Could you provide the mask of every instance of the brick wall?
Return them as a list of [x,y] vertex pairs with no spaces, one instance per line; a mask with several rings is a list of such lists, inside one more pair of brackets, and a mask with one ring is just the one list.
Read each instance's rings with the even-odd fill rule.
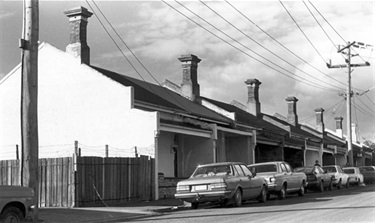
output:
[[159,199],[174,198],[174,194],[176,193],[176,187],[178,182],[187,178],[164,177],[164,174],[160,173],[159,174],[158,178],[159,186]]

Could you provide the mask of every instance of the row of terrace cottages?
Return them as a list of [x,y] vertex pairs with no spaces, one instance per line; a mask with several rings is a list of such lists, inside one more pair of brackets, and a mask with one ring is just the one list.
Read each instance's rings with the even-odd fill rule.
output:
[[[298,98],[292,96],[285,98],[288,107],[287,116],[262,114],[259,94],[261,82],[256,79],[245,80],[244,93],[247,87],[248,100],[244,103],[236,101],[226,103],[201,96],[198,80],[198,65],[201,61],[197,56],[190,54],[178,58],[182,66],[181,84],[176,84],[166,79],[161,86],[143,81],[90,64],[90,49],[86,40],[88,19],[93,14],[85,8],[79,7],[63,12],[69,19],[71,29],[70,36],[70,43],[64,51],[44,42],[39,45],[38,73],[38,121],[40,146],[69,144],[76,140],[91,145],[102,145],[109,144],[114,148],[129,149],[135,146],[150,148],[153,152],[155,161],[154,180],[156,192],[161,188],[165,180],[173,181],[190,176],[198,164],[227,161],[239,161],[249,164],[268,161],[283,160],[288,161],[292,166],[313,165],[316,159],[324,165],[335,164],[345,166],[348,159],[347,144],[342,128],[343,117],[336,117],[336,130],[332,131],[325,128],[323,120],[324,108],[315,109],[316,117],[316,126],[303,125],[298,122],[297,105]],[[19,64],[0,81],[1,113],[0,125],[1,145],[12,145],[21,144],[20,127],[20,110],[21,68]],[[371,149],[357,142],[354,135],[353,151],[355,165],[359,166],[373,163]],[[162,195],[155,193],[155,199]],[[8,147],[2,147],[1,151],[5,151]]]

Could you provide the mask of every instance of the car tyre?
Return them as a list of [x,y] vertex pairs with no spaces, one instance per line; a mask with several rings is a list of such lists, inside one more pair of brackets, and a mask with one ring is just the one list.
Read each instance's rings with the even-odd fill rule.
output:
[[341,189],[341,185],[342,187],[341,182],[341,178],[336,186],[338,188],[336,189]]
[[331,181],[328,188],[330,192],[331,191],[333,190],[333,184],[332,179]]
[[284,184],[279,192],[278,197],[281,201],[282,200],[286,198],[286,188],[285,184]]
[[242,194],[240,189],[238,189],[235,191],[234,198],[234,206],[238,207],[242,205]]
[[345,185],[346,188],[349,188],[349,179],[348,179]]
[[267,186],[263,186],[261,190],[261,193],[258,200],[260,204],[261,203],[265,203],[267,201],[268,193],[266,187]]
[[360,186],[360,179],[358,179],[357,184],[357,186]]
[[193,209],[197,209],[199,205],[199,203],[197,202],[192,202],[191,205],[192,210]]
[[318,190],[319,192],[323,192],[324,190],[324,182],[322,181],[321,180],[318,186]]
[[301,185],[299,190],[298,193],[299,196],[304,196],[305,194],[305,188],[304,185],[305,185],[304,181]]
[[23,214],[19,208],[10,206],[12,207],[10,207],[6,208],[3,212],[1,217],[0,218],[0,222],[8,222],[17,223],[24,222],[24,218]]

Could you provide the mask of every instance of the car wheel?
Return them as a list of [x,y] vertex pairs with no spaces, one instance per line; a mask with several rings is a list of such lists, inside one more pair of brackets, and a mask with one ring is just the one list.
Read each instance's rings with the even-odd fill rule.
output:
[[324,190],[324,182],[322,181],[321,180],[318,186],[318,190],[319,192],[323,192]]
[[284,184],[279,192],[278,197],[281,201],[282,200],[286,198],[286,187]]
[[267,190],[265,186],[263,186],[261,192],[261,193],[258,200],[260,203],[265,203],[267,201],[268,193],[267,195]]
[[304,196],[305,194],[305,190],[304,183],[305,185],[304,181],[301,185],[299,190],[298,193],[299,196]]
[[238,207],[242,205],[242,194],[240,190],[241,189],[237,189],[235,192],[234,197],[234,204],[237,208]]
[[342,187],[341,182],[341,178],[336,186],[338,188],[336,189],[341,189],[341,185]]
[[358,179],[357,184],[357,186],[360,186],[360,179]]
[[345,185],[346,188],[349,188],[349,179],[348,179]]
[[24,222],[24,218],[23,214],[19,208],[15,207],[7,207],[3,212],[1,217],[0,218],[0,222],[1,222],[8,223],[6,222],[17,223]]
[[329,185],[328,189],[331,191],[333,190],[333,184],[332,179]]
[[197,202],[192,202],[191,205],[192,210],[193,209],[197,209],[199,205],[199,203]]

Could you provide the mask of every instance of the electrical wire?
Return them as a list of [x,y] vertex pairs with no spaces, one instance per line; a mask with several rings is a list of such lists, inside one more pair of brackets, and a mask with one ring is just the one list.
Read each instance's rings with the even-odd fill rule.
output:
[[[103,17],[107,22],[118,37],[138,62],[156,82],[160,87],[161,85],[151,73],[143,64],[134,53],[121,37],[111,24],[104,14],[100,9],[98,5],[92,0],[92,1],[98,9],[101,14]],[[123,52],[119,46],[113,38],[100,19],[97,15],[98,14],[94,13],[96,17],[97,18],[104,29],[121,53],[131,66],[146,84],[150,90],[152,92],[156,95],[158,95],[151,87],[149,83],[145,81],[143,77],[140,73],[130,61]],[[189,109],[179,102],[168,90],[163,87],[161,88],[170,96],[171,96],[176,103],[190,113],[192,113]],[[91,6],[88,1],[89,0],[85,0],[93,12],[95,12],[95,10]]]
[[283,7],[287,13],[294,22],[298,28],[302,33],[316,52],[324,62],[325,63],[327,63],[323,57],[314,45],[307,36],[298,24],[296,20],[293,17],[286,7],[284,5],[281,0],[279,0],[280,3]]
[[[309,83],[304,82],[289,75],[283,72],[278,70],[275,68],[256,58],[247,53],[243,50],[237,47],[231,43],[220,37],[211,31],[201,25],[171,5],[166,2],[166,1],[162,0],[163,4],[164,3],[183,16],[191,21],[217,38],[234,48],[249,57],[270,68],[283,75],[300,82],[314,87],[329,91],[335,91],[336,93],[336,90],[327,88],[323,88],[319,86],[313,85]],[[291,74],[294,75],[294,74],[269,60],[254,52],[253,51],[228,35],[222,31],[206,21],[208,24],[212,26],[220,32],[227,36],[227,37],[231,39],[250,51],[252,51],[253,53],[258,55],[263,58],[269,62]],[[198,15],[193,12],[191,12],[204,21],[205,21],[205,20]],[[180,4],[180,5],[188,10],[190,10],[178,2],[176,3]],[[298,77],[302,79],[304,78]]]
[[[346,45],[347,43],[346,41],[338,32],[328,21],[320,12],[310,1],[309,2],[319,14],[326,22],[336,33],[345,43]],[[366,62],[362,57],[358,54],[361,59],[365,62]],[[356,53],[357,53],[354,49],[352,50]]]
[[299,59],[308,65],[312,68],[319,72],[325,76],[341,84],[346,86],[346,84],[335,79],[329,75],[325,73],[302,58],[281,43],[275,38],[263,29],[260,27],[243,13],[229,2],[226,0],[225,1],[225,2],[241,15],[250,22],[256,27],[264,33],[274,41],[297,58]]
[[[286,63],[310,77],[321,82],[331,86],[335,88],[338,88],[337,86],[333,85],[332,84],[321,80],[316,77],[313,76],[302,70],[288,61],[284,59],[264,46],[257,41],[252,38],[241,30],[236,26],[222,16],[209,6],[201,0],[199,0],[199,1],[214,13],[229,24],[231,26],[241,33],[249,39],[256,43],[256,44],[272,54],[273,55],[275,56]],[[340,89],[340,88],[338,89],[342,90],[344,89]]]

